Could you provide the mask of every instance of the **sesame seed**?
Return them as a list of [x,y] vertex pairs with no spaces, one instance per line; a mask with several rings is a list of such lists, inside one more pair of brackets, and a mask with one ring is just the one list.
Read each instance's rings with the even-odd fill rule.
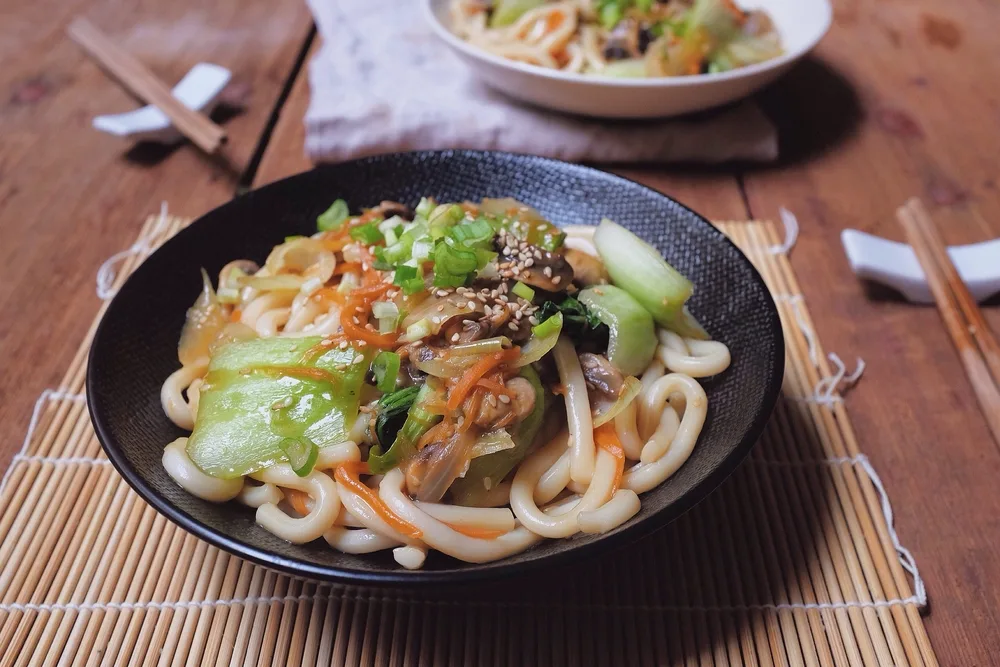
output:
[[521,310],[517,310],[516,312],[515,310],[515,317],[518,321],[519,320],[521,319],[523,314]]
[[370,267],[369,263],[363,261],[362,266],[363,271],[367,271],[371,268]]
[[450,340],[453,342],[458,342],[460,338],[460,334],[456,333],[452,335]]
[[502,403],[507,404],[511,403],[511,399],[508,395],[504,394],[499,395],[499,399]]
[[551,267],[544,267],[543,272],[543,274],[547,277],[551,278],[552,276],[552,271]]
[[499,295],[498,300],[503,303],[507,303],[509,300],[507,296],[503,294]]
[[508,325],[510,329],[514,331],[518,331],[519,327],[518,326],[515,322],[510,322]]
[[556,276],[552,278],[552,284],[557,285],[561,282],[562,278],[561,276]]
[[534,265],[534,259],[529,257],[525,262],[524,265],[526,267],[530,267]]
[[441,304],[436,307],[437,312],[443,312],[444,308],[444,306],[445,305]]
[[471,300],[467,302],[467,306],[468,308],[474,310],[476,307],[476,303]]
[[347,341],[343,341],[339,344],[338,348],[342,350],[347,348],[348,344]]
[[360,321],[358,317],[357,316],[353,316],[352,319],[353,323],[357,325],[360,325]]
[[528,318],[530,323],[533,325],[537,325],[539,324],[539,320],[533,315]]
[[412,346],[414,348],[418,348],[423,345],[423,341],[422,340],[418,340],[414,342],[413,341]]
[[512,271],[513,276],[518,276],[521,272],[521,268],[517,266],[515,266]]
[[477,294],[477,299],[482,303],[486,303],[487,299],[487,296],[483,294],[479,294],[478,296]]
[[364,347],[368,344],[364,341],[358,341],[357,344],[358,347]]
[[534,252],[534,255],[536,259],[542,259],[542,255],[541,251],[536,249]]
[[488,394],[488,401],[492,407],[496,407],[497,401],[496,395],[492,394]]

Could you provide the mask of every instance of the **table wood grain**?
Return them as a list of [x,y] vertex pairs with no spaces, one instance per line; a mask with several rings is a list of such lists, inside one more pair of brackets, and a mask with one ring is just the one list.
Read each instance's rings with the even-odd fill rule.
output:
[[[781,128],[783,160],[767,167],[647,167],[614,169],[676,197],[713,219],[776,218],[779,205],[797,213],[803,231],[791,258],[825,347],[850,360],[859,355],[869,363],[865,378],[846,398],[861,445],[887,484],[903,543],[912,549],[932,597],[927,629],[943,665],[1000,665],[993,648],[1000,645],[1000,483],[1000,452],[993,445],[953,349],[933,308],[908,306],[890,294],[860,285],[851,274],[838,239],[842,229],[852,227],[900,240],[893,209],[912,195],[922,196],[951,244],[1000,237],[998,174],[1000,99],[1000,43],[992,36],[1000,22],[1000,5],[972,0],[954,2],[842,0],[837,3],[834,29],[813,57],[760,97]],[[57,382],[98,304],[92,288],[99,261],[132,241],[141,220],[166,199],[178,214],[197,215],[228,199],[236,189],[231,175],[186,145],[168,151],[135,150],[88,127],[94,114],[130,109],[135,105],[62,35],[71,17],[84,14],[169,82],[203,59],[232,68],[247,110],[225,122],[237,168],[263,148],[252,182],[258,186],[308,168],[302,119],[309,100],[305,67],[294,72],[297,54],[309,45],[310,24],[304,8],[291,0],[139,5],[125,9],[107,0],[17,2],[0,0],[0,221],[0,466],[20,447],[34,397]],[[281,89],[294,73],[288,97],[276,112],[272,134],[265,133]],[[1000,331],[1000,313],[992,307],[987,318]]]

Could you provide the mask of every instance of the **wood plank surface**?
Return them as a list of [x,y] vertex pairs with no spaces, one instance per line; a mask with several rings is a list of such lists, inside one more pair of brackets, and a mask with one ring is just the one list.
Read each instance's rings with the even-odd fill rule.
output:
[[[1000,81],[1000,43],[994,38],[1000,15],[997,3],[962,2],[846,0],[836,3],[835,25],[812,59],[764,95],[769,112],[781,122],[784,160],[778,167],[747,171],[746,190],[753,216],[773,219],[782,205],[797,213],[803,232],[791,258],[823,342],[852,365],[856,355],[869,362],[864,380],[848,396],[848,407],[861,443],[888,487],[903,543],[913,551],[933,601],[926,627],[943,665],[1000,665],[994,649],[1000,645],[1000,553],[995,549],[1000,527],[1000,458],[950,340],[934,307],[910,306],[885,290],[869,289],[853,278],[839,239],[842,228],[855,228],[899,241],[903,239],[894,210],[913,195],[923,198],[948,243],[967,243],[1000,237],[998,182],[1000,88],[988,82]],[[1000,331],[1000,311],[995,307],[984,309],[995,331]]]
[[0,1],[0,208],[0,368],[0,466],[4,467],[20,445],[35,399],[43,389],[57,384],[99,304],[95,292],[95,270],[106,257],[131,244],[143,220],[166,200],[176,212],[195,216],[228,200],[236,189],[234,169],[215,165],[188,144],[169,149],[153,146],[131,148],[131,143],[96,131],[89,126],[94,115],[131,110],[138,104],[93,63],[65,36],[65,27],[75,16],[84,16],[171,85],[198,62],[211,62],[230,68],[234,78],[224,96],[243,111],[218,114],[229,135],[228,153],[238,172],[252,154],[312,26],[307,8],[297,0],[224,0],[208,3],[132,3],[126,6],[110,0],[40,0],[28,2]]

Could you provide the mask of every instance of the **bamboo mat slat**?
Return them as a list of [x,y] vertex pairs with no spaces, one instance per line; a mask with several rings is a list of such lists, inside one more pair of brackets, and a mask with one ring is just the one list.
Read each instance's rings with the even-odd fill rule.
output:
[[[900,546],[887,516],[889,499],[855,438],[837,383],[845,375],[826,357],[791,268],[774,225],[763,221],[718,223],[759,268],[778,304],[788,345],[783,395],[762,439],[744,465],[708,499],[667,528],[630,548],[521,588],[514,582],[490,589],[425,593],[321,584],[279,574],[238,559],[188,535],[141,501],[109,465],[90,426],[83,394],[86,357],[103,305],[60,385],[39,398],[24,445],[7,470],[0,492],[0,667],[11,665],[534,665],[805,665],[938,665],[919,614],[926,601],[921,582],[910,578],[913,557]],[[137,242],[101,271],[101,297],[111,295],[145,255],[190,221],[162,214],[146,220]]]

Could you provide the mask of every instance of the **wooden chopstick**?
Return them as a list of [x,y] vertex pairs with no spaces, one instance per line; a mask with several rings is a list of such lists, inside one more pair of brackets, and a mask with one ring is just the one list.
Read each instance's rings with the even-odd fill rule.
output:
[[977,305],[951,261],[943,242],[927,212],[919,200],[912,199],[897,211],[897,216],[922,267],[944,323],[956,347],[995,441],[1000,447],[1000,347],[982,316]]
[[177,129],[202,150],[211,155],[215,153],[226,139],[225,131],[203,114],[186,106],[174,97],[170,89],[139,61],[115,44],[85,19],[77,18],[69,26],[67,31],[71,38],[99,63],[106,71],[140,99],[159,108],[172,122]]

